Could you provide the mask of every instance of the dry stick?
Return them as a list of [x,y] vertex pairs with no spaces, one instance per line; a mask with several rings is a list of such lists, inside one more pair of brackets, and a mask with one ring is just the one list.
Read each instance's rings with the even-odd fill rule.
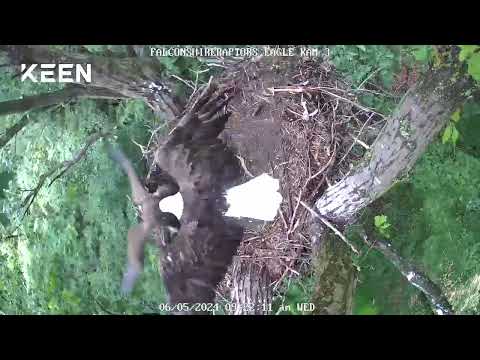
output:
[[320,220],[328,227],[339,237],[349,246],[354,253],[359,254],[359,252],[337,228],[322,216],[302,201],[299,202],[312,214],[312,215]]
[[402,258],[392,246],[391,244],[385,241],[377,239],[374,241],[369,241],[365,233],[364,232],[363,238],[366,243],[380,252],[395,266],[410,283],[421,291],[428,299],[435,313],[439,315],[454,315],[454,310],[441,290],[427,275],[422,272],[412,263]]
[[176,75],[173,74],[170,76],[180,81],[195,91],[196,90],[195,86],[192,85],[188,82],[180,77]]
[[25,216],[37,195],[47,179],[61,169],[64,168],[57,176],[55,176],[48,186],[51,186],[54,181],[55,181],[67,172],[71,167],[82,159],[86,154],[87,149],[101,138],[109,135],[109,132],[100,132],[94,134],[88,138],[86,143],[82,149],[70,160],[65,161],[55,167],[46,173],[42,174],[39,181],[37,185],[25,199],[22,205],[26,207],[23,216]]
[[315,87],[293,86],[287,86],[280,88],[268,88],[274,94],[277,92],[284,92],[295,93],[322,92],[326,94],[336,98],[342,100],[355,106],[364,111],[376,114],[384,118],[386,116],[372,109],[363,106],[353,101],[331,92],[327,90],[323,87]]
[[239,160],[242,167],[244,171],[249,177],[253,178],[254,176],[248,169],[246,166],[246,163],[244,158],[239,155],[235,155]]
[[379,71],[384,68],[382,67],[380,67],[370,73],[362,82],[356,89],[356,91],[361,90],[362,86],[369,80]]
[[355,142],[362,146],[363,147],[367,150],[370,150],[370,146],[364,142],[360,140],[359,139],[354,137],[353,135],[349,134],[349,135],[354,141]]
[[359,131],[358,136],[357,134],[356,138],[353,138],[354,140],[348,150],[342,158],[338,163],[337,165],[340,165],[345,159],[351,151],[358,140],[359,144],[360,142],[358,139],[360,136],[362,132],[365,127],[369,122],[373,116],[373,114],[371,114],[367,120],[362,126]]
[[281,209],[279,209],[279,213],[285,227],[285,230],[289,230],[287,229],[289,228],[285,219],[285,217]]

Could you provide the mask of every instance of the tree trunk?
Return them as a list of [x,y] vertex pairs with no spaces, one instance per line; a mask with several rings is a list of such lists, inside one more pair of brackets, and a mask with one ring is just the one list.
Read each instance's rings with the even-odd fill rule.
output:
[[472,82],[461,71],[458,64],[454,64],[430,72],[425,76],[424,80],[406,94],[392,116],[388,118],[384,127],[366,155],[363,164],[359,166],[349,175],[328,189],[316,203],[317,211],[330,220],[340,223],[346,223],[350,220],[362,209],[377,199],[391,187],[398,178],[407,173],[447,122],[454,111],[460,107],[467,98],[468,90],[472,88]]
[[246,262],[239,258],[234,258],[233,263],[232,272],[233,280],[231,298],[231,305],[230,314],[235,315],[269,315],[269,308],[272,303],[271,285],[272,281],[265,267],[250,261]]
[[[328,189],[316,202],[316,210],[322,216],[340,227],[352,222],[358,212],[377,199],[389,189],[400,176],[404,177],[449,120],[453,112],[463,104],[473,88],[473,83],[461,64],[452,59],[452,63],[429,71],[418,85],[408,91],[391,117],[387,119],[385,126],[359,166],[343,179]],[[317,267],[317,293],[314,299],[319,313],[345,314],[351,303],[353,295],[351,289],[355,281],[355,269],[350,259],[351,251],[345,246],[333,254],[328,242],[324,226],[314,222],[313,228],[315,233],[314,241],[318,250],[316,260],[321,264],[320,271]],[[324,271],[337,265],[341,261],[340,271]],[[351,278],[352,286],[345,286],[346,278]],[[340,304],[343,298],[344,304]]]
[[85,54],[66,54],[54,51],[42,46],[27,46],[1,45],[0,50],[5,52],[11,63],[16,65],[25,64],[58,63],[91,64],[92,74],[92,84],[82,84],[89,88],[107,89],[121,97],[144,100],[154,111],[165,119],[170,120],[179,115],[182,108],[180,101],[173,96],[173,83],[163,75],[163,71],[156,57],[115,58],[96,56]]

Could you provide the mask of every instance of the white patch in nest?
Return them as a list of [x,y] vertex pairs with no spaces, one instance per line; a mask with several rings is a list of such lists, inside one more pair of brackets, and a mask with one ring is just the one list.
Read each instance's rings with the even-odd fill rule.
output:
[[226,197],[229,208],[225,215],[232,217],[242,217],[268,221],[273,221],[276,215],[283,198],[279,192],[279,180],[273,178],[267,174],[262,174],[243,184],[234,187],[226,191]]
[[183,212],[183,209],[184,205],[182,196],[179,191],[176,194],[162,199],[159,203],[159,207],[161,211],[165,212],[169,212],[173,214],[179,219],[180,219]]
[[[273,221],[276,216],[283,198],[279,192],[279,180],[272,177],[267,174],[263,174],[243,184],[231,188],[226,191],[226,198],[228,209],[224,216],[235,217],[239,217],[268,221]],[[162,199],[159,204],[160,210],[172,213],[180,220],[183,210],[183,199],[180,193]]]
[[414,272],[410,272],[407,274],[407,278],[409,282],[410,281],[414,278],[415,274]]

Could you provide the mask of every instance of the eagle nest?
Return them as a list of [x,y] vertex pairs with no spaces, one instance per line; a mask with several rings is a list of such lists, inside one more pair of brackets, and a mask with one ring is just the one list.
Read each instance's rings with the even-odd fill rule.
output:
[[[364,89],[352,89],[350,85],[337,76],[331,63],[326,59],[318,59],[294,57],[264,57],[227,65],[216,81],[234,90],[228,106],[231,116],[221,136],[234,151],[244,170],[244,182],[263,173],[267,173],[279,180],[283,201],[277,217],[273,222],[242,220],[246,232],[225,278],[218,287],[217,296],[219,301],[225,300],[237,303],[271,303],[274,295],[285,288],[281,286],[288,279],[310,271],[310,260],[313,247],[309,213],[299,201],[312,205],[328,186],[345,176],[362,157],[383,124],[384,116],[359,104],[357,97]],[[234,313],[263,313],[257,310],[247,311],[239,306]]]
[[329,60],[296,58],[264,58],[239,64],[225,72],[223,81],[228,82],[237,90],[228,107],[232,114],[223,135],[228,144],[234,149],[244,169],[245,181],[266,172],[279,179],[283,202],[274,222],[247,222],[245,235],[225,279],[219,286],[218,297],[237,302],[262,301],[270,302],[274,294],[283,289],[284,280],[309,272],[312,246],[308,211],[300,204],[300,200],[310,205],[321,195],[324,189],[347,174],[355,163],[360,160],[385,120],[382,115],[359,104],[357,98],[358,92],[354,92],[348,84],[337,76]]

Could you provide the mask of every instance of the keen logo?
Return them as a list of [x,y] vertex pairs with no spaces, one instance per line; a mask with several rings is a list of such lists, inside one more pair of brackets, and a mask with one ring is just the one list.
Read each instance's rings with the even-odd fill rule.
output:
[[[91,83],[92,74],[91,71],[91,64],[87,64],[84,66],[77,64],[32,64],[28,66],[25,64],[21,64],[21,81],[23,82],[28,79],[36,83],[38,82],[43,83],[80,83],[82,78],[85,83]],[[39,68],[39,78],[32,72],[38,68]]]

